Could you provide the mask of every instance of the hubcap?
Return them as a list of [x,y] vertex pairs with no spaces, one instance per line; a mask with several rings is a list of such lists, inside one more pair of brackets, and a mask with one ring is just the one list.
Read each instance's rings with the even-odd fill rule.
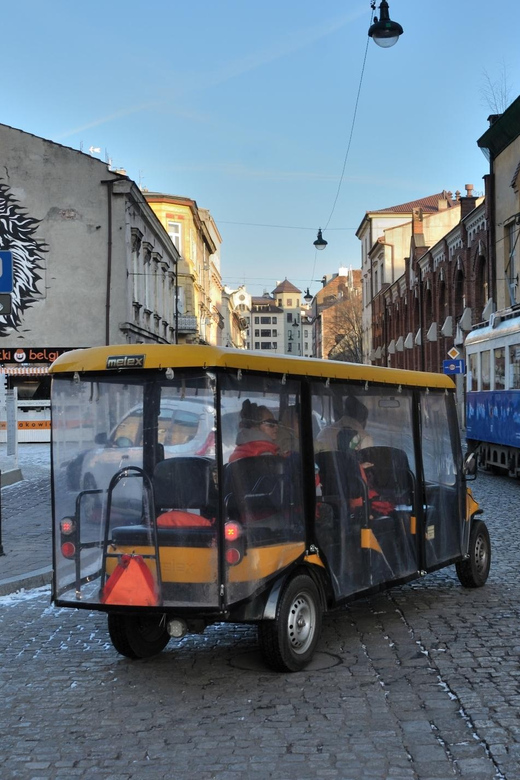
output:
[[475,541],[475,564],[477,569],[480,574],[486,571],[488,558],[488,551],[486,541],[482,535],[478,535]]
[[301,654],[305,653],[312,642],[314,636],[316,621],[316,616],[314,603],[305,594],[301,593],[295,597],[289,612],[288,623],[288,635],[289,641],[294,652]]

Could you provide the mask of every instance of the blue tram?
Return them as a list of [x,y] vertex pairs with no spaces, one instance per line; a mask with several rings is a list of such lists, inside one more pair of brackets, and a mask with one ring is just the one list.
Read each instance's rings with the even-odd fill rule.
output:
[[466,421],[468,447],[475,450],[478,446],[480,464],[490,471],[520,477],[520,305],[491,315],[490,321],[474,327],[467,337],[465,344],[467,365]]

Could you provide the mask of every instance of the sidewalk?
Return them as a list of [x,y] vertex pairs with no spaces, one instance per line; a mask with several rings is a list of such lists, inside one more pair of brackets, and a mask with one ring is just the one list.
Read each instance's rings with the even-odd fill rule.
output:
[[1,542],[4,554],[0,558],[0,595],[4,595],[23,588],[34,588],[51,582],[52,567],[51,494],[50,485],[50,444],[19,444],[18,453],[18,464],[24,479],[1,488]]

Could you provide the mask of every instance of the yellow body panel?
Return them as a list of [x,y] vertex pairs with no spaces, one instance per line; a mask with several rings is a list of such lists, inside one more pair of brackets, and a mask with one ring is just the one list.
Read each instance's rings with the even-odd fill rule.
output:
[[372,530],[368,528],[361,528],[361,548],[372,549],[382,554],[382,550]]
[[479,509],[479,505],[473,497],[471,489],[467,487],[466,500],[466,520],[470,520],[474,513]]
[[443,374],[420,372],[336,361],[311,359],[287,356],[264,355],[254,352],[201,345],[120,345],[74,350],[63,354],[56,359],[50,369],[50,373],[107,371],[107,358],[118,356],[145,356],[141,368],[132,367],[117,369],[109,369],[108,373],[130,370],[177,368],[200,368],[204,370],[218,367],[302,376],[330,378],[341,380],[360,380],[379,383],[417,387],[444,388],[454,390],[454,384],[450,377]]
[[[215,583],[218,579],[218,561],[216,548],[184,547],[159,547],[162,580],[166,583]],[[234,583],[261,580],[283,568],[298,558],[305,550],[305,546],[303,542],[250,548],[239,564],[228,567],[228,581]],[[118,555],[126,554],[145,555],[153,555],[153,548],[148,546],[121,546],[109,549],[111,553]],[[117,564],[117,558],[109,557],[107,561],[107,575],[111,574]],[[155,558],[144,558],[145,563],[155,576]]]

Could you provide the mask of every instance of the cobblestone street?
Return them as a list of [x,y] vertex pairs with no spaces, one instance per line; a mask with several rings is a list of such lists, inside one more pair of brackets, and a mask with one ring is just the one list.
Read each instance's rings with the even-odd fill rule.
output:
[[[199,636],[171,642],[160,657],[134,663],[118,655],[109,642],[104,614],[52,608],[48,586],[0,597],[1,698],[2,702],[0,756],[2,780],[68,778],[118,780],[154,778],[239,780],[246,778],[361,780],[368,777],[383,780],[517,779],[520,775],[520,668],[517,498],[520,489],[516,481],[480,473],[473,490],[483,507],[494,547],[489,583],[482,589],[464,590],[450,567],[414,583],[353,604],[325,618],[322,640],[313,666],[300,674],[278,675],[263,668],[257,654],[255,628],[244,626],[216,626]],[[4,508],[10,491],[22,493],[21,485],[3,490]]]

